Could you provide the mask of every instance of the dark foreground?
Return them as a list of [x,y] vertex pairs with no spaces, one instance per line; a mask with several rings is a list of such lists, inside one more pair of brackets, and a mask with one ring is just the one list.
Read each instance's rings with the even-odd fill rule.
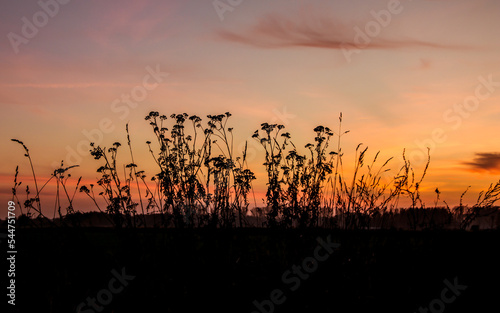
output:
[[[16,259],[16,307],[9,306],[10,312],[79,312],[136,312],[409,312],[440,312],[499,312],[500,260],[498,253],[500,231],[461,232],[457,231],[426,232],[390,231],[272,230],[267,229],[203,230],[145,229],[123,230],[84,228],[41,229],[19,229],[16,233],[17,254]],[[1,268],[9,268],[4,257]],[[4,240],[1,251],[7,251]],[[4,296],[2,306],[9,300]]]

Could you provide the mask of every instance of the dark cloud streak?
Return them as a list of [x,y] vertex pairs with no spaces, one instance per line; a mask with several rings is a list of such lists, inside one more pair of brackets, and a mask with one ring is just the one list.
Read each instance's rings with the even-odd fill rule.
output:
[[462,164],[466,165],[473,171],[481,171],[500,172],[500,153],[475,153],[475,156],[471,162],[463,162]]
[[[242,32],[229,31],[223,30],[217,32],[218,37],[224,40],[264,48],[310,47],[332,49],[342,49],[351,46],[357,47],[358,45],[354,40],[355,33],[354,28],[357,25],[348,25],[344,23],[340,23],[327,18],[318,18],[308,17],[308,20],[297,21],[282,17],[275,14],[272,14],[260,19],[257,24]],[[371,42],[365,47],[361,46],[360,48],[375,49],[393,49],[413,47],[423,47],[445,49],[451,49],[464,48],[466,47],[448,45],[410,39],[404,39],[398,40],[381,38],[381,36],[370,37]],[[357,26],[363,29],[365,25],[361,23]]]

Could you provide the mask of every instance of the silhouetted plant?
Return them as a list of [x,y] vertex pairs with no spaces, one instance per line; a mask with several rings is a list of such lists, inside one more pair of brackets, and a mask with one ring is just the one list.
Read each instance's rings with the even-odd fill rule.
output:
[[[144,171],[139,170],[134,157],[128,123],[125,127],[131,162],[121,165],[117,165],[117,156],[121,143],[115,142],[109,149],[91,144],[90,155],[103,163],[97,170],[101,175],[96,184],[102,189],[96,197],[93,184],[78,189],[90,198],[96,207],[114,227],[148,227],[147,216],[152,214],[153,226],[157,226],[156,217],[161,216],[161,225],[165,227],[210,227],[227,228],[248,226],[247,218],[249,211],[257,220],[258,225],[263,217],[267,227],[338,227],[346,229],[360,229],[394,227],[396,222],[406,222],[409,229],[442,229],[455,223],[462,229],[467,229],[477,218],[493,214],[494,205],[500,198],[500,181],[479,194],[476,204],[470,208],[463,205],[463,198],[468,189],[460,196],[460,205],[452,210],[447,205],[440,207],[440,190],[435,188],[436,198],[433,208],[426,208],[419,192],[430,162],[430,155],[419,178],[403,150],[403,164],[397,173],[387,181],[383,176],[389,171],[388,164],[393,158],[388,159],[380,165],[378,151],[370,163],[365,165],[369,149],[359,144],[355,150],[354,169],[350,178],[343,171],[343,153],[340,143],[341,137],[349,131],[342,131],[342,114],[340,114],[338,132],[322,125],[314,128],[314,142],[306,144],[303,152],[299,151],[282,125],[265,123],[252,136],[265,149],[264,162],[267,177],[265,207],[249,207],[248,195],[252,190],[252,181],[257,178],[247,165],[247,143],[243,151],[235,152],[233,148],[233,128],[227,126],[231,114],[207,115],[206,124],[197,115],[173,114],[168,117],[152,110],[145,118],[152,127],[156,143],[146,142],[158,170],[149,180]],[[14,177],[13,198],[21,208],[21,215],[29,219],[36,213],[40,222],[48,220],[41,211],[40,194],[51,180],[55,179],[56,195],[54,207],[54,217],[57,212],[61,222],[69,221],[78,226],[74,198],[81,181],[80,176],[73,193],[68,189],[69,170],[77,165],[65,167],[63,162],[40,188],[29,151],[22,141],[11,139],[23,147],[31,168],[36,194],[32,197],[30,187],[26,186],[26,199],[22,206],[19,197],[18,166]],[[410,201],[409,208],[401,209],[399,204],[403,197]],[[329,150],[332,144],[336,146],[334,151]],[[123,169],[123,176],[118,174]]]
[[[34,198],[31,198],[27,199],[28,208],[32,208],[40,214],[38,215],[42,215],[42,208],[40,199],[39,194],[40,196],[40,189],[39,191],[36,175],[34,169],[33,164],[29,150],[23,142],[19,140],[15,139],[10,139],[13,141],[18,143],[22,146],[25,151],[25,152],[24,156],[28,158],[31,169],[32,174],[34,181],[36,194]],[[27,194],[29,194],[29,189],[27,186]],[[34,202],[36,205],[36,209],[33,205]],[[29,213],[28,211],[27,214]]]
[[[107,149],[97,146],[93,143],[90,144],[92,149],[89,153],[97,160],[104,160],[104,164],[97,169],[97,172],[101,173],[101,178],[96,182],[103,190],[99,194],[107,205],[106,212],[112,216],[114,226],[118,228],[125,226],[131,227],[135,226],[135,218],[137,203],[133,201],[130,189],[130,181],[122,182],[119,176],[117,168],[117,156],[118,148],[122,145],[118,142],[114,142],[112,147]],[[79,190],[90,196],[90,190],[86,187]],[[95,197],[90,197],[96,202]]]
[[[186,114],[174,114],[170,116],[174,123],[170,132],[166,126],[168,117],[153,111],[146,118],[153,128],[160,150],[157,155],[152,151],[151,142],[147,142],[150,151],[160,170],[156,177],[161,195],[159,203],[165,202],[161,209],[173,222],[176,227],[193,226],[195,222],[200,226],[206,224],[215,227],[230,227],[234,226],[237,214],[240,227],[246,214],[248,207],[247,195],[250,190],[251,182],[255,178],[252,172],[245,167],[246,151],[243,151],[243,160],[234,156],[232,141],[232,128],[227,128],[227,121],[231,115],[229,112],[219,115],[208,115],[207,127],[203,127],[201,123],[202,119],[196,115],[190,116]],[[185,129],[185,123],[188,119],[192,125],[192,131],[189,135]]]
[[290,217],[291,213],[287,211],[283,211],[284,207],[284,196],[282,186],[284,182],[283,178],[284,172],[283,170],[287,170],[286,166],[283,162],[285,158],[286,149],[289,144],[290,136],[289,132],[281,133],[284,125],[263,123],[261,126],[262,137],[257,129],[252,136],[264,147],[265,153],[265,162],[262,164],[266,167],[267,180],[266,203],[268,207],[268,225],[273,228],[279,224],[278,218],[284,215],[284,224],[289,225],[291,221]]
[[73,168],[78,167],[78,165],[73,165],[65,168],[62,160],[60,167],[54,171],[52,175],[56,180],[56,198],[54,214],[57,209],[57,211],[60,219],[63,220],[63,215],[61,212],[61,204],[60,189],[62,188],[63,192],[66,197],[68,204],[66,208],[66,215],[74,214],[75,212],[73,205],[74,198],[82,178],[81,176],[78,180],[75,189],[72,195],[70,196],[66,187],[67,180],[71,177],[71,174],[66,172]]
[[18,189],[22,184],[22,182],[20,180],[18,183],[19,167],[20,166],[16,166],[14,178],[14,185],[11,190],[12,190],[12,201],[13,201],[18,204],[18,206],[20,209],[21,215],[24,215],[24,213],[22,209],[22,206],[18,197]]
[[[302,203],[303,209],[299,215],[299,226],[318,226],[319,213],[322,209],[321,206],[326,201],[322,201],[325,182],[334,169],[333,160],[335,153],[325,151],[328,147],[330,139],[333,133],[328,127],[318,126],[314,129],[316,135],[314,139],[316,143],[306,145],[310,154],[310,158],[305,164],[304,170],[301,179],[301,183],[303,196]],[[330,210],[322,210],[328,212]]]
[[[399,177],[398,185],[401,186],[401,193],[406,195],[410,198],[411,202],[410,213],[412,213],[408,215],[411,229],[416,230],[419,225],[419,221],[420,219],[419,215],[424,207],[424,205],[420,197],[420,191],[419,189],[424,178],[427,172],[428,167],[430,162],[430,150],[428,147],[428,159],[420,179],[416,182],[414,170],[411,166],[410,161],[406,159],[405,153],[403,151],[403,159],[405,163],[403,167],[403,175]],[[421,204],[419,208],[417,208],[417,204]],[[411,178],[409,177],[411,172]]]
[[481,191],[479,194],[475,204],[469,209],[467,211],[460,223],[460,229],[464,230],[468,228],[472,223],[476,219],[481,216],[487,216],[482,214],[485,210],[492,208],[495,203],[500,200],[500,180],[495,185],[491,184],[486,191]]
[[142,196],[140,187],[139,182],[139,176],[143,174],[136,171],[137,166],[135,162],[130,137],[128,125],[128,122],[126,125],[127,142],[129,149],[131,161],[131,163],[130,163],[125,166],[130,169],[129,176],[127,180],[127,182],[130,188],[130,184],[134,179],[136,182],[136,186],[138,194],[139,202],[141,208],[142,216],[142,222],[145,227],[147,227]]
[[[53,225],[54,225],[53,221],[48,218],[43,214],[41,205],[40,196],[42,191],[49,183],[52,179],[56,178],[56,189],[54,209],[54,218],[57,211],[61,221],[63,221],[63,215],[61,211],[61,204],[60,189],[62,188],[68,202],[68,206],[66,208],[66,215],[75,213],[74,212],[73,202],[76,191],[81,180],[81,176],[76,185],[75,190],[71,196],[70,196],[66,187],[66,181],[72,176],[68,173],[65,177],[66,172],[79,165],[75,165],[64,168],[62,161],[60,167],[53,171],[48,180],[40,187],[38,185],[38,181],[28,147],[21,141],[16,139],[11,139],[12,141],[21,145],[25,151],[25,155],[24,156],[28,158],[34,182],[36,194],[33,198],[28,184],[26,187],[26,199],[21,206],[17,189],[21,186],[22,182],[17,181],[19,172],[17,166],[16,168],[14,180],[14,186],[12,189],[13,201],[16,201],[21,211],[21,216],[25,216],[28,218],[33,218],[32,210],[39,214],[35,217],[39,220],[48,221]],[[26,213],[23,213],[22,207],[26,208]]]

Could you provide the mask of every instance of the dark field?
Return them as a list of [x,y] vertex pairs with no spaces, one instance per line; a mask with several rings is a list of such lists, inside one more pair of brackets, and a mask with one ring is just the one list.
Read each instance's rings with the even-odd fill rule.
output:
[[[18,229],[16,236],[18,251],[16,258],[16,312],[77,312],[77,308],[82,302],[82,312],[260,312],[253,303],[256,299],[262,306],[262,312],[419,312],[419,307],[428,308],[431,302],[435,307],[427,312],[499,312],[498,295],[500,278],[499,231],[351,231],[312,229],[305,230],[291,229],[283,230],[261,229],[128,229],[80,228],[44,228],[40,229]],[[327,259],[311,265],[309,275],[303,269],[300,275],[288,271],[285,282],[281,276],[295,265],[302,267],[304,259],[315,256],[319,236],[326,243],[328,236],[341,246],[329,254],[326,248],[321,248],[321,257]],[[443,293],[449,303],[440,308],[443,291],[447,286],[444,280],[463,286],[456,296],[450,291]],[[122,287],[116,279],[111,286],[118,292],[110,294],[110,281],[119,273],[127,277]],[[99,296],[106,304],[92,309],[88,301]],[[272,311],[268,304],[272,296],[279,301]],[[271,294],[274,289],[280,289],[284,294]],[[2,267],[8,267],[4,258]]]

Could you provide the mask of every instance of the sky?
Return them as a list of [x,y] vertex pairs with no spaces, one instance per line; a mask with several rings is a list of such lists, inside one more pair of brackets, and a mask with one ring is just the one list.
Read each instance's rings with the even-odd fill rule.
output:
[[[381,159],[394,158],[390,165],[392,176],[401,165],[403,149],[417,174],[423,172],[428,146],[431,152],[431,161],[422,189],[424,202],[432,205],[437,187],[448,204],[457,204],[463,190],[471,186],[464,199],[473,205],[479,192],[500,179],[500,143],[498,138],[500,111],[500,68],[498,32],[500,28],[500,2],[492,0],[374,1],[299,0],[133,1],[94,1],[42,0],[1,2],[0,18],[0,97],[1,119],[0,194],[4,204],[10,199],[16,165],[23,184],[19,195],[31,180],[31,171],[22,147],[10,139],[19,139],[29,147],[39,181],[46,180],[61,161],[66,165],[75,165],[69,185],[74,186],[78,176],[87,184],[97,181],[99,163],[87,153],[89,140],[108,148],[115,141],[126,143],[125,124],[129,124],[137,164],[150,175],[156,174],[145,141],[153,139],[153,133],[144,118],[151,110],[162,114],[185,113],[201,116],[231,112],[230,125],[234,127],[234,148],[240,152],[249,139],[249,166],[259,177],[254,186],[258,194],[264,191],[263,152],[250,138],[263,122],[283,124],[300,150],[314,138],[314,126],[323,125],[337,130],[339,113],[343,114],[342,128],[351,131],[342,138],[344,172],[352,171],[356,145],[367,146],[369,160],[380,150]],[[48,185],[46,202],[55,203]],[[123,163],[129,161],[123,149]]]

